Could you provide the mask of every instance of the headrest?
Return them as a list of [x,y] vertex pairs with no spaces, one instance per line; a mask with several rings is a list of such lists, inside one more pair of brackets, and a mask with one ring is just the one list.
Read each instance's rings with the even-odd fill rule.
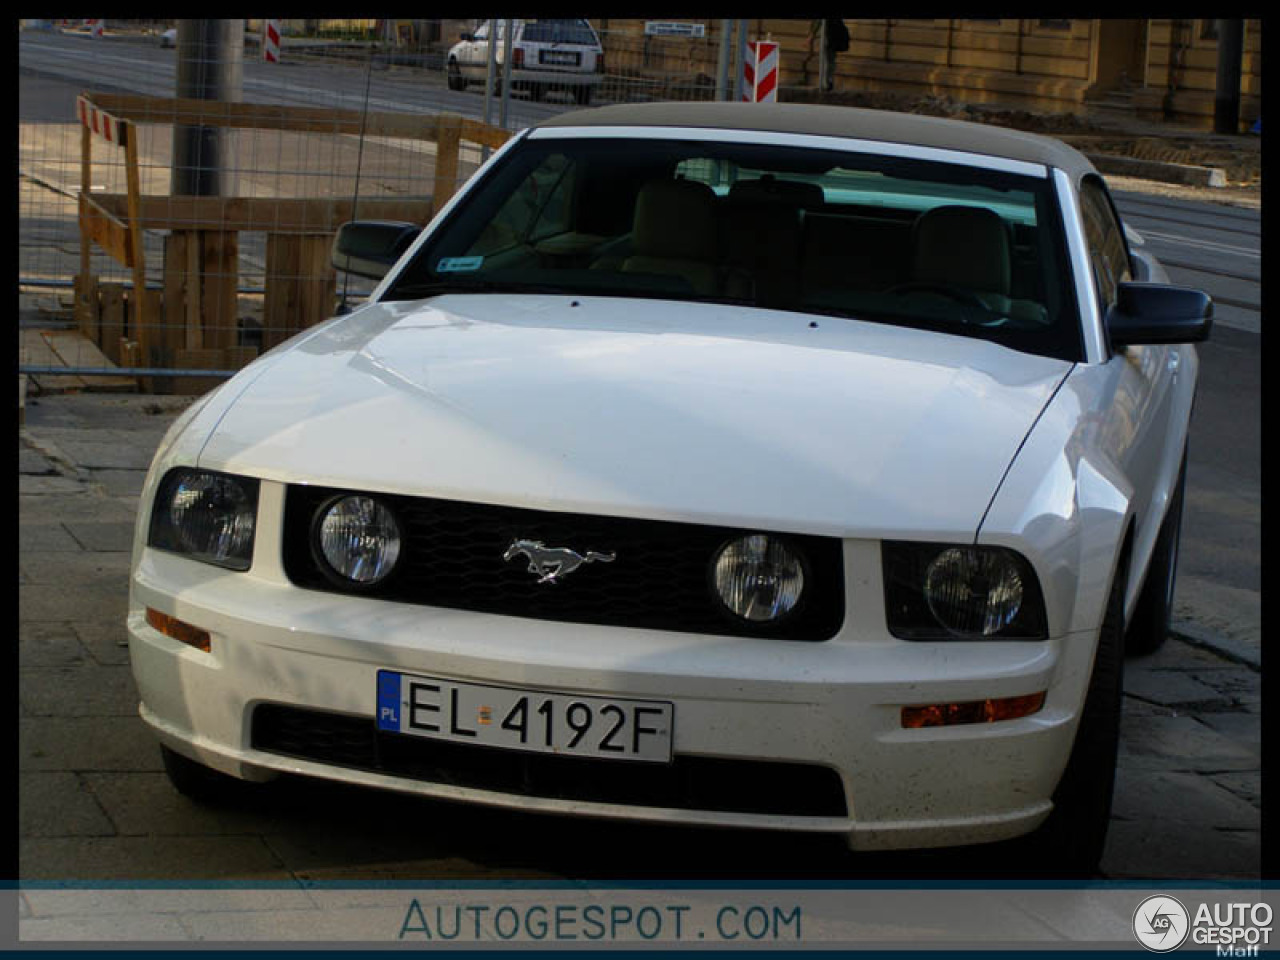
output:
[[645,184],[638,196],[635,208],[633,250],[640,255],[676,259],[710,260],[715,258],[716,244],[715,194],[706,184],[688,180],[656,180]]
[[738,180],[731,186],[729,194],[730,198],[736,200],[783,200],[801,207],[809,209],[821,207],[825,199],[822,187],[817,184],[801,181],[779,180],[771,174],[765,174],[758,179]]
[[943,206],[927,211],[918,218],[914,227],[914,252],[913,276],[915,280],[959,284],[976,290],[1007,294],[1010,286],[1010,248],[1008,228],[1000,216],[987,208],[960,206]]

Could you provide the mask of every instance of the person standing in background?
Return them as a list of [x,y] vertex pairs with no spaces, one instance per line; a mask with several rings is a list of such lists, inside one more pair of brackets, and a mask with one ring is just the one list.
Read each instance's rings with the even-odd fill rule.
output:
[[834,88],[837,54],[849,50],[850,34],[842,19],[826,19],[821,22],[823,54],[820,82],[823,90],[830,93]]

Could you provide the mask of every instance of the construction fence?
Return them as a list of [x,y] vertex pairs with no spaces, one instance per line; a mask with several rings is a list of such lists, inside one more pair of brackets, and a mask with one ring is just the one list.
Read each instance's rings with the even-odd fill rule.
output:
[[565,109],[591,103],[705,99],[726,95],[718,28],[699,27],[696,34],[598,29],[608,53],[584,97],[580,84],[518,85],[502,91],[499,71],[460,87],[449,74],[449,49],[464,35],[475,38],[486,24],[476,21],[246,21],[243,33],[218,49],[224,62],[201,62],[200,68],[235,85],[233,95],[212,99],[184,96],[178,29],[163,21],[24,21],[19,43],[19,368],[41,389],[99,385],[159,392],[202,392],[294,333],[355,305],[370,293],[375,282],[336,272],[330,262],[332,239],[341,223],[354,219],[407,221],[421,226],[511,133]]

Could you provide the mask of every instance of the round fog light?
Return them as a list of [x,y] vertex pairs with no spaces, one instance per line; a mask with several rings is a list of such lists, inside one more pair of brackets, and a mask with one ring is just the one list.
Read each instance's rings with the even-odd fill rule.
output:
[[324,509],[318,528],[318,545],[323,558],[334,572],[353,583],[368,586],[385,579],[394,568],[399,556],[401,544],[399,527],[392,512],[372,497],[352,495],[334,501]]
[[729,611],[746,620],[758,623],[775,621],[791,612],[799,602],[804,586],[804,573],[798,554],[779,538],[760,534],[740,538],[725,545],[713,561],[712,579],[720,600]]

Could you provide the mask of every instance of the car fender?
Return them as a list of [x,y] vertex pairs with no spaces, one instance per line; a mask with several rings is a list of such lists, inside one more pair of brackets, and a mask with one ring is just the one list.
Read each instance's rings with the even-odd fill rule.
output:
[[1077,366],[1049,403],[1013,460],[978,530],[977,543],[1005,546],[1023,553],[1037,571],[1045,599],[1051,636],[1097,630],[1102,621],[1108,596],[1133,516],[1133,486],[1121,466],[1121,447],[1100,396],[1105,380],[1101,367]]
[[147,472],[139,498],[131,560],[131,590],[133,581],[132,572],[136,571],[147,536],[156,486],[167,471],[174,466],[198,466],[202,451],[222,419],[250,385],[296,344],[321,334],[342,318],[332,319],[301,331],[265,353],[225,382],[197,399],[170,424],[157,448]]
[[1144,510],[1137,514],[1130,576],[1125,600],[1126,622],[1131,615],[1146,576],[1147,567],[1154,552],[1160,529],[1177,487],[1189,435],[1189,428],[1198,377],[1198,353],[1192,344],[1169,346],[1162,356],[1169,392],[1169,415],[1161,441],[1159,460],[1151,485],[1151,492]]

